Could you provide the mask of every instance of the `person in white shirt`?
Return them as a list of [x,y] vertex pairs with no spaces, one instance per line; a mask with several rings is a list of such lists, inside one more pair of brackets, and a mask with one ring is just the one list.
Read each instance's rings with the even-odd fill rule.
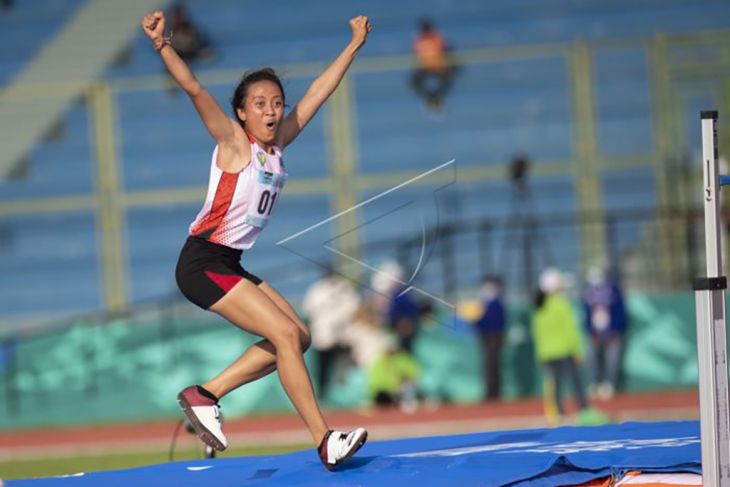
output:
[[344,355],[348,353],[348,347],[344,340],[346,331],[360,305],[360,297],[350,282],[330,269],[325,276],[313,283],[307,290],[302,302],[303,312],[308,316],[313,348],[317,351],[318,361],[317,381],[320,398],[326,398],[329,384],[333,374],[333,365]]

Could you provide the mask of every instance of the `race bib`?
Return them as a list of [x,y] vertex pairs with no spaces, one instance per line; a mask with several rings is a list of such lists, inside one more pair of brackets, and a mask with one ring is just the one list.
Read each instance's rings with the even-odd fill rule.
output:
[[267,225],[270,216],[279,194],[283,188],[286,178],[286,174],[279,174],[263,171],[257,171],[257,178],[253,188],[252,203],[244,217],[244,223],[262,229]]

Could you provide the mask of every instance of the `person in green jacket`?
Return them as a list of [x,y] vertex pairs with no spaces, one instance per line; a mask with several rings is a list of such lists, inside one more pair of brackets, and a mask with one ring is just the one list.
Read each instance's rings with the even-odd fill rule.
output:
[[548,379],[545,392],[546,398],[546,413],[549,419],[559,419],[566,414],[562,398],[562,390],[566,381],[571,382],[575,399],[580,409],[578,422],[594,422],[585,417],[592,415],[581,378],[578,364],[582,357],[582,346],[579,326],[570,302],[563,293],[564,286],[563,279],[559,271],[549,267],[540,276],[536,307],[532,322],[532,330],[536,356],[537,360],[543,367]]
[[406,412],[413,412],[418,406],[417,380],[420,374],[420,369],[415,359],[405,350],[398,348],[395,343],[395,339],[391,336],[391,342],[385,351],[375,360],[368,374],[368,384],[369,394],[374,404],[379,407],[398,406]]

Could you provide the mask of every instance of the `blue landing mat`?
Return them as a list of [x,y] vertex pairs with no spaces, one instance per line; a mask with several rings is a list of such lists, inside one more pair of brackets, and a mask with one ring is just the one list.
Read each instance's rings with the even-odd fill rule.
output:
[[281,455],[178,462],[125,470],[89,473],[66,477],[8,481],[7,487],[62,487],[101,486],[108,487],[197,486],[233,487],[246,486],[377,486],[381,487],[434,486],[548,486],[577,484],[628,470],[701,473],[701,454],[698,421],[627,423],[616,425],[488,432],[462,435],[370,442],[338,472],[327,472],[320,463],[313,449]]

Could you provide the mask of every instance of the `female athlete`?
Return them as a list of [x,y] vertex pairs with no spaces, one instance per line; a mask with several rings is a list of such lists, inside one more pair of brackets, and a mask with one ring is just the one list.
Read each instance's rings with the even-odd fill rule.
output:
[[350,432],[333,431],[329,428],[318,406],[303,356],[310,343],[309,331],[286,300],[271,286],[240,266],[242,251],[250,249],[269,219],[285,183],[286,175],[282,161],[282,152],[299,134],[337,87],[373,28],[365,15],[350,19],[352,39],[333,62],[314,81],[290,113],[285,115],[285,96],[281,81],[272,69],[266,68],[246,74],[236,89],[232,100],[233,118],[227,116],[212,96],[198,81],[165,36],[165,16],[158,10],[143,17],[142,27],[174,80],[189,97],[216,145],[212,155],[208,193],[203,207],[189,228],[189,236],[181,252],[176,270],[177,283],[184,295],[195,304],[220,315],[238,327],[263,338],[216,376],[203,384],[187,387],[178,394],[178,402],[199,436],[207,445],[222,451],[228,444],[221,426],[218,407],[218,400],[235,389],[277,370],[284,390],[308,428],[323,464],[330,470],[352,456],[367,440],[367,431],[361,427]]

